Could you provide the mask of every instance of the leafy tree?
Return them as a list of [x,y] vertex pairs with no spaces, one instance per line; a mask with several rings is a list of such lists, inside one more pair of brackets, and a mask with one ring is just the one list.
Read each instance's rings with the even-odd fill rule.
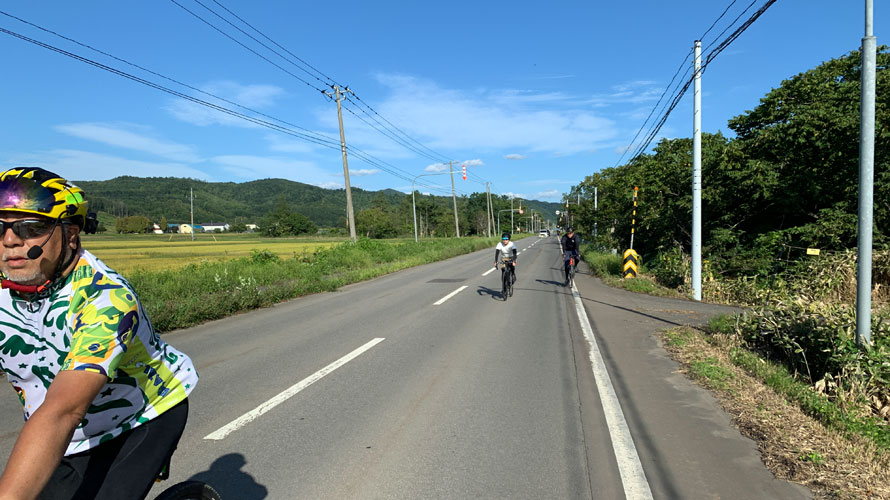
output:
[[314,234],[317,230],[317,226],[303,215],[292,211],[283,197],[281,197],[275,207],[262,218],[261,227],[264,234],[275,237],[282,236],[305,234],[310,233]]
[[119,233],[144,233],[150,230],[152,225],[151,221],[146,216],[130,216],[122,218],[118,218],[116,222],[116,231]]
[[165,216],[161,216],[160,222],[159,225],[161,230],[165,232],[167,232],[168,228],[168,222]]
[[370,238],[390,238],[398,235],[397,227],[394,218],[382,208],[375,207],[359,211],[356,215],[356,228],[358,233]]

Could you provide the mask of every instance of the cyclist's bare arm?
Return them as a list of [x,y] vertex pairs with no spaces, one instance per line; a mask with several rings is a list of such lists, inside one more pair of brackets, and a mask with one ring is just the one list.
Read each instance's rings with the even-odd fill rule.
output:
[[48,388],[44,402],[26,421],[14,447],[0,481],[0,500],[33,500],[39,495],[63,457],[75,429],[83,419],[90,405],[108,379],[104,374],[84,371],[60,371]]

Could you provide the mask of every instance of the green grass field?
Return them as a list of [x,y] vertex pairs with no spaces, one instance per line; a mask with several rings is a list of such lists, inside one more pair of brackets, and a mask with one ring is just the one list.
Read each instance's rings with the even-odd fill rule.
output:
[[113,269],[124,274],[139,269],[149,271],[177,269],[188,264],[196,264],[204,262],[218,262],[243,257],[250,257],[254,250],[268,250],[282,258],[289,258],[295,255],[310,254],[320,248],[329,248],[344,241],[344,238],[266,238],[249,234],[224,234],[196,234],[193,242],[190,235],[173,234],[155,235],[87,235],[82,238],[83,246]]

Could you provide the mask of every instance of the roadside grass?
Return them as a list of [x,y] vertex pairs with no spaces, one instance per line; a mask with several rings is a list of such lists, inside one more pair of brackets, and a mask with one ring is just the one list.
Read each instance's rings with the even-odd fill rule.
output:
[[588,244],[581,244],[581,250],[582,258],[587,264],[592,274],[600,278],[605,284],[617,288],[621,288],[632,292],[667,297],[684,297],[681,293],[676,290],[658,284],[654,277],[647,273],[645,266],[640,266],[639,272],[636,278],[626,279],[622,277],[623,256],[615,254],[609,254],[596,251]]
[[332,247],[306,251],[283,258],[269,249],[253,249],[250,256],[218,262],[206,261],[177,269],[153,270],[138,269],[127,274],[127,279],[140,297],[155,328],[161,333],[265,306],[307,294],[335,290],[344,285],[369,279],[403,269],[495,246],[496,240],[486,238],[443,238],[422,240],[416,244],[413,240],[360,240],[356,243],[346,242]]
[[762,358],[744,347],[739,338],[729,333],[736,321],[732,317],[722,316],[711,320],[709,333],[684,327],[668,330],[662,334],[663,345],[689,376],[714,392],[743,434],[755,440],[760,448],[764,462],[778,477],[801,483],[809,487],[819,499],[843,499],[890,498],[890,428],[879,420],[848,411],[796,378],[782,365]]

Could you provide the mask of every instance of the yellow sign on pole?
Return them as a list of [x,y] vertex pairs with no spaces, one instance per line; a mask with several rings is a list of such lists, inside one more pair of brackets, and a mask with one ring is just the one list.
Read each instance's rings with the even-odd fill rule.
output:
[[633,249],[629,249],[623,253],[623,278],[633,278],[637,276],[639,263],[639,256]]

